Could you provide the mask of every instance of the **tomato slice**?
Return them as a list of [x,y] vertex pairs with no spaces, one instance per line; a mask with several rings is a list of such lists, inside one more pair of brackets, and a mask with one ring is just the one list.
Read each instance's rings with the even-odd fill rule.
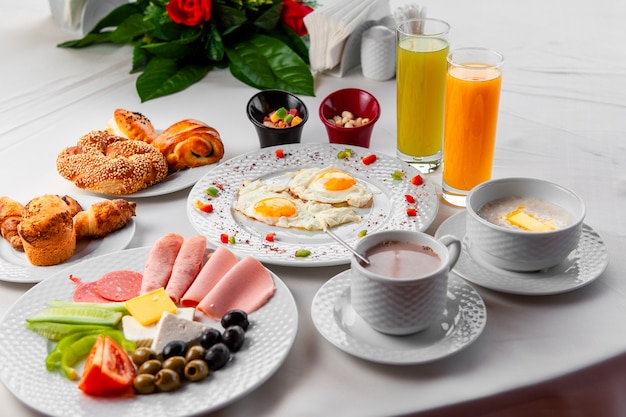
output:
[[82,376],[78,387],[87,394],[97,396],[114,394],[129,389],[135,376],[135,368],[129,356],[114,340],[107,336],[99,335],[86,360]]

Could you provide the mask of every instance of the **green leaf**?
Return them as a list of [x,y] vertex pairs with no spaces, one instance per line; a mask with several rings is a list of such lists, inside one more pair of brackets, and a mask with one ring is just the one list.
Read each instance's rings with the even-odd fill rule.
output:
[[227,34],[245,24],[247,20],[244,10],[217,3],[213,3],[212,15],[217,22],[218,27],[224,30],[223,34]]
[[166,58],[156,57],[149,62],[144,71],[138,78],[136,82],[136,88],[142,102],[179,92],[192,85],[203,78],[211,68],[211,65],[180,64],[175,60]]
[[98,22],[90,32],[91,33],[98,33],[105,29],[119,26],[120,24],[131,16],[135,15],[142,16],[148,2],[138,2],[134,3],[125,3],[116,8]]
[[266,31],[270,31],[275,28],[280,21],[280,18],[283,5],[281,1],[271,7],[266,11],[258,18],[254,21],[254,25]]
[[146,51],[154,55],[167,58],[180,58],[192,54],[195,48],[196,47],[192,44],[200,38],[201,32],[196,31],[194,34],[193,32],[189,38],[181,38],[173,41],[156,43],[145,44],[143,47]]
[[225,54],[224,45],[220,34],[216,27],[212,25],[206,42],[205,49],[206,54],[212,61],[219,62],[223,60]]
[[135,73],[143,71],[150,60],[152,56],[143,48],[144,44],[141,40],[135,43],[133,50],[132,63],[132,67],[130,73]]
[[297,94],[314,96],[314,86],[313,77],[307,64],[292,50],[280,40],[263,35],[254,35],[247,40],[242,41],[232,48],[226,48],[226,52],[230,62],[230,72],[239,80],[251,86],[261,89],[279,88]]

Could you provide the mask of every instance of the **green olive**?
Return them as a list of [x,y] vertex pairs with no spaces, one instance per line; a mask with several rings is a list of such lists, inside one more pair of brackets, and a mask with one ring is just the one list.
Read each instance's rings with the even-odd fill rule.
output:
[[155,380],[155,376],[151,374],[139,374],[134,378],[133,382],[133,386],[136,392],[140,394],[149,394],[153,393],[156,389]]
[[204,360],[198,359],[194,359],[187,363],[184,370],[184,374],[186,378],[190,381],[194,382],[202,380],[208,376],[209,372],[208,366]]
[[151,348],[147,347],[138,347],[134,352],[133,350],[131,357],[134,364],[138,367],[142,365],[145,362],[152,359],[157,359],[157,354]]
[[139,373],[142,374],[150,374],[154,375],[159,371],[162,369],[162,364],[159,360],[155,359],[150,359],[143,363],[139,368]]
[[189,348],[186,354],[186,358],[187,362],[190,362],[195,359],[203,359],[206,352],[206,350],[203,346],[199,345],[194,345]]
[[172,369],[180,375],[182,375],[184,371],[185,366],[187,362],[184,356],[173,356],[163,361],[162,366],[163,369]]
[[175,371],[171,369],[162,369],[156,374],[155,379],[155,384],[158,390],[164,392],[172,391],[179,388],[181,385],[181,380],[179,374]]

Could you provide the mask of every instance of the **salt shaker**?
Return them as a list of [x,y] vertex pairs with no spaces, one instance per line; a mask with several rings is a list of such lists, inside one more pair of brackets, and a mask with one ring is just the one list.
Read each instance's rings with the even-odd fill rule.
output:
[[369,79],[380,81],[388,80],[394,77],[396,68],[395,47],[395,35],[394,31],[387,27],[379,24],[368,29],[362,34],[361,43],[361,65],[363,76]]

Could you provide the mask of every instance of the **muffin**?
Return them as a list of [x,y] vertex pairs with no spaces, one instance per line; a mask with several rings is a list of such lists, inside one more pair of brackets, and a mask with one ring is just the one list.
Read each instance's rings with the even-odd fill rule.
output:
[[74,253],[76,246],[76,238],[71,211],[67,203],[59,196],[47,194],[35,198],[26,204],[22,216],[22,220],[18,227],[18,233],[22,239],[25,253],[30,263],[39,266],[47,266],[59,264],[70,258]]

